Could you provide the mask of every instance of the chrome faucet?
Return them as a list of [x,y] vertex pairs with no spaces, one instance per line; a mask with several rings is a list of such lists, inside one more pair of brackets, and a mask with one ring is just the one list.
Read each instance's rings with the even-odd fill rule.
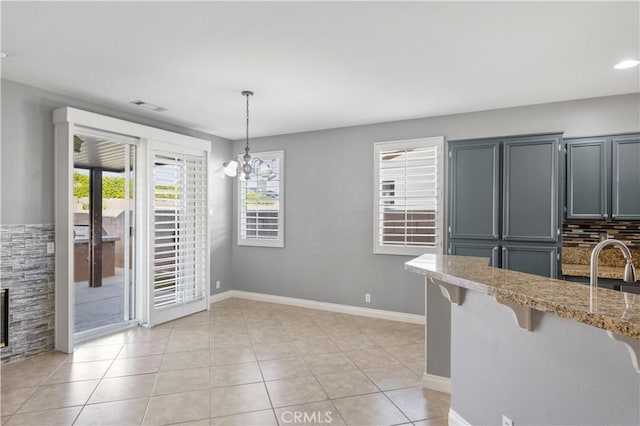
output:
[[598,258],[602,249],[610,245],[615,245],[621,250],[626,260],[626,264],[624,270],[623,279],[625,282],[634,283],[637,279],[636,272],[631,253],[628,247],[620,241],[615,239],[609,238],[598,243],[594,248],[591,254],[590,267],[590,306],[592,311],[597,308],[597,301],[595,293],[598,285]]

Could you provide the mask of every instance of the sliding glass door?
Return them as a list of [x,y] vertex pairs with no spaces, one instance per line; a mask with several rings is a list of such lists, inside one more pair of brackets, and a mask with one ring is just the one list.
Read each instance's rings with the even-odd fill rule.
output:
[[209,253],[208,164],[211,145],[209,141],[72,108],[59,108],[54,111],[55,205],[55,348],[70,354],[80,341],[136,325],[152,326],[209,308]]
[[135,164],[137,139],[93,129],[78,128],[74,136],[74,154],[73,189],[74,201],[73,220],[74,254],[73,258],[74,272],[73,282],[74,296],[74,332],[77,339],[88,338],[124,324],[136,318],[135,307],[136,291],[135,284],[134,231],[135,209]]
[[150,179],[151,184],[150,199],[151,220],[150,233],[150,257],[149,322],[151,326],[199,311],[207,309],[209,287],[208,280],[208,257],[207,152],[194,150],[177,152],[170,149],[151,148]]

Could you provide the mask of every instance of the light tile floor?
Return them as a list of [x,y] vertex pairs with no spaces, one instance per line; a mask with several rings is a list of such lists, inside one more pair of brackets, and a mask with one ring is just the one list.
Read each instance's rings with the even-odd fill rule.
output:
[[156,425],[166,424],[219,425],[291,425],[309,424],[354,425],[446,425],[450,402],[449,395],[423,389],[420,384],[424,361],[424,326],[233,298],[214,304],[211,310],[150,329],[137,328],[86,343],[70,355],[54,352],[3,366],[1,373],[1,423],[8,425]]

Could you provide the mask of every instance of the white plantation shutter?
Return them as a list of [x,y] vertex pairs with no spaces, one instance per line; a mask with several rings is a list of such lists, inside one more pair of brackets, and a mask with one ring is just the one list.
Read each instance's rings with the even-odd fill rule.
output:
[[375,231],[374,252],[389,254],[417,254],[441,252],[443,227],[442,222],[443,150],[444,138],[437,137],[418,140],[378,143],[374,147],[375,174],[374,199],[374,221]]
[[207,277],[207,237],[208,233],[207,200],[207,157],[173,152],[155,151],[152,156],[153,214],[152,292],[153,307],[157,309],[177,306],[200,300],[206,297],[205,293]]
[[252,161],[253,171],[248,180],[238,179],[238,186],[239,214],[238,221],[238,245],[245,245],[276,247],[284,247],[284,213],[283,209],[284,203],[284,151],[275,151],[273,152],[260,152],[252,154]]

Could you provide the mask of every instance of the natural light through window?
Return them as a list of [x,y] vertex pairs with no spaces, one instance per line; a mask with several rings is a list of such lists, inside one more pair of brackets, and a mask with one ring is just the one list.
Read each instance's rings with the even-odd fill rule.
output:
[[284,151],[279,151],[270,152],[254,153],[251,160],[252,172],[249,179],[239,178],[239,191],[238,244],[271,247],[284,247],[284,173]]
[[443,160],[442,156],[444,141],[443,137],[429,138],[405,141],[375,143],[374,148],[374,168],[375,172],[374,191],[374,252],[381,254],[415,255],[417,254],[442,252],[443,184]]

